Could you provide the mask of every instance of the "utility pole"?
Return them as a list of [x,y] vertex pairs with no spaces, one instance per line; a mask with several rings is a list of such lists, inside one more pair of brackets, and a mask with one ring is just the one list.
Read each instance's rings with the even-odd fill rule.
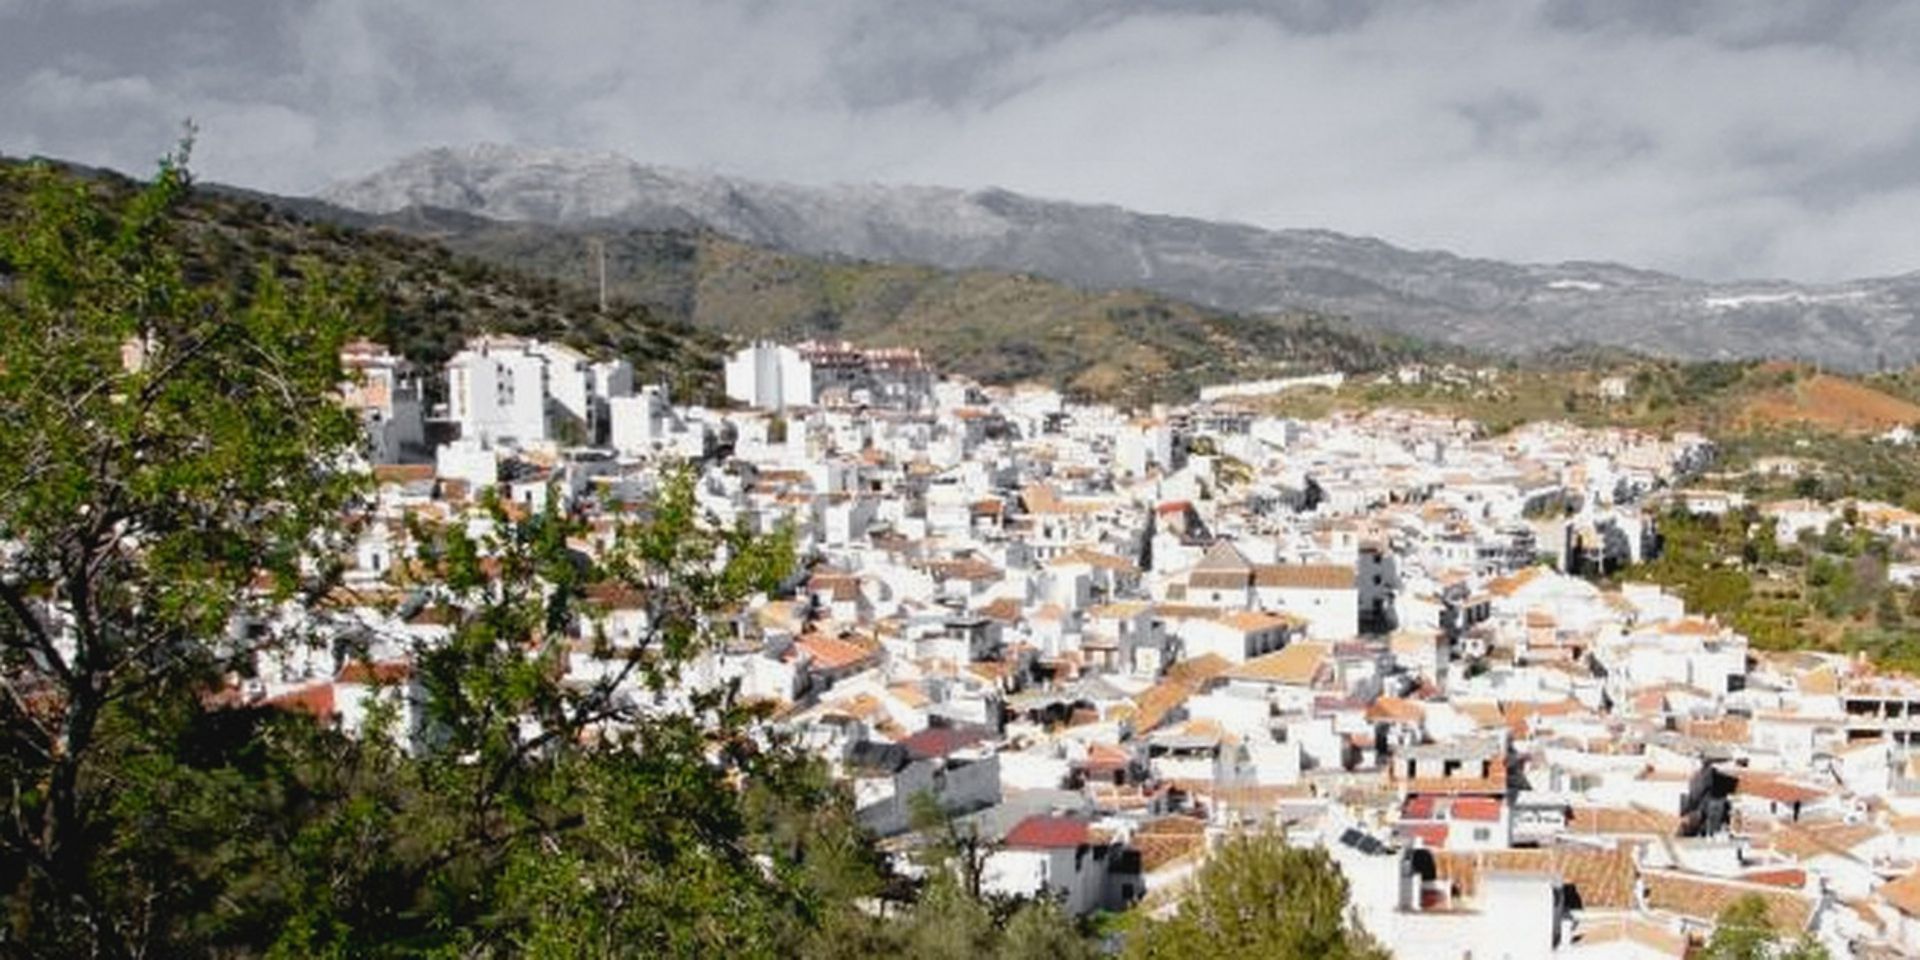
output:
[[596,255],[598,288],[598,307],[600,315],[605,315],[607,308],[606,251],[604,240],[598,237],[589,237],[587,242]]

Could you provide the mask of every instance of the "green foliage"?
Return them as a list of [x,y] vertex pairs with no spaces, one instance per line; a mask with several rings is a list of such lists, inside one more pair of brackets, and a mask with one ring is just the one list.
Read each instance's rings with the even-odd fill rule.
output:
[[1815,464],[1814,471],[1795,477],[1757,477],[1750,481],[1748,496],[1809,498],[1829,502],[1853,498],[1884,501],[1912,509],[1920,506],[1920,453],[1913,448],[1875,442],[1871,437],[1797,427],[1784,427],[1765,430],[1724,432],[1719,438],[1722,447],[1720,461],[1726,469],[1742,469],[1763,457],[1788,456]]
[[919,844],[915,858],[927,878],[915,901],[894,921],[868,926],[858,954],[831,947],[816,954],[820,956],[872,956],[884,954],[964,960],[985,956],[1015,960],[1089,960],[1099,954],[1090,932],[1051,899],[995,896],[983,892],[984,869],[989,856],[998,848],[969,824],[962,823],[944,812],[929,794],[912,797],[912,826]]
[[1920,673],[1920,631],[1913,615],[1920,610],[1920,591],[1888,582],[1889,544],[1843,518],[1819,534],[1803,533],[1800,545],[1783,547],[1757,511],[1751,509],[1720,517],[1694,516],[1676,509],[1659,519],[1664,552],[1655,561],[1621,572],[1621,579],[1651,581],[1675,590],[1693,610],[1717,616],[1750,639],[1758,650],[1817,648],[1866,654],[1882,667]]
[[[568,282],[458,255],[439,242],[446,232],[422,223],[419,237],[388,226],[367,228],[363,217],[347,225],[311,221],[314,205],[198,190],[178,197],[168,208],[170,254],[181,263],[190,282],[205,288],[247,292],[258,282],[263,264],[289,286],[299,279],[301,262],[316,263],[358,277],[363,332],[422,364],[439,365],[474,332],[501,332],[560,340],[590,353],[621,355],[633,362],[641,382],[668,382],[678,398],[717,400],[720,338],[695,330],[672,311],[619,298],[600,311],[589,278]],[[32,175],[25,164],[0,159],[0,222],[23,216],[35,177],[58,181],[77,194],[110,204],[130,204],[139,187],[107,174],[85,176],[44,168]]]
[[1763,562],[1773,559],[1771,529],[1756,537],[1752,532],[1757,516],[1750,512],[1713,516],[1696,516],[1678,508],[1660,517],[1661,553],[1656,560],[1621,574],[1624,579],[1644,579],[1675,588],[1692,612],[1727,618],[1745,607],[1751,593],[1750,574],[1746,568],[1747,558]]
[[[358,488],[358,479],[333,468],[358,437],[357,423],[331,399],[340,381],[339,347],[354,330],[359,301],[351,284],[308,262],[290,286],[276,269],[261,268],[245,291],[192,284],[175,239],[176,218],[190,192],[182,149],[145,189],[112,202],[43,166],[5,170],[6,191],[23,198],[0,237],[0,539],[8,547],[0,591],[0,673],[6,722],[0,765],[13,786],[0,834],[0,879],[12,920],[0,940],[30,943],[37,952],[136,952],[224,926],[223,917],[182,918],[214,907],[226,867],[218,850],[193,849],[193,838],[217,838],[229,822],[253,822],[272,799],[232,794],[235,781],[262,762],[249,747],[183,707],[224,673],[250,663],[251,646],[226,634],[226,625],[256,599],[292,599],[324,590],[338,513]],[[251,586],[264,573],[274,585],[265,598]]]
[[1748,894],[1727,907],[1717,919],[1714,933],[1707,945],[1698,955],[1706,960],[1825,960],[1829,955],[1824,948],[1804,935],[1792,941],[1785,941],[1769,922],[1767,900],[1756,894]]
[[[214,695],[270,645],[336,640],[323,627],[362,478],[340,469],[360,430],[336,401],[339,348],[391,303],[382,287],[311,264],[265,260],[244,284],[200,265],[210,234],[183,237],[183,217],[252,213],[196,202],[178,159],[139,192],[31,166],[6,169],[0,253],[0,625],[0,767],[11,786],[0,825],[0,954],[41,956],[760,956],[857,939],[870,925],[854,905],[880,888],[878,860],[853,820],[850,799],[730,686],[654,703],[686,664],[721,639],[730,610],[792,572],[792,539],[718,527],[696,509],[690,472],[672,474],[596,562],[570,548],[581,522],[554,509],[524,517],[490,501],[485,524],[414,528],[419,551],[404,568],[451,636],[416,651],[412,675],[379,680],[364,729],[352,738],[303,714],[229,705]],[[636,643],[614,650],[600,626],[592,592],[611,585],[645,598],[648,630]],[[315,612],[319,636],[230,630],[237,617],[288,604]],[[605,677],[569,681],[565,668],[576,648],[604,653],[615,666]]]
[[1417,357],[1458,355],[1463,352],[1363,330],[1317,316],[1245,316],[1225,314],[1142,291],[1090,291],[1026,274],[986,271],[944,271],[924,266],[825,260],[759,248],[708,233],[625,231],[599,237],[557,228],[465,220],[394,224],[431,234],[459,252],[519,272],[548,276],[583,288],[590,280],[591,244],[605,243],[611,289],[660,317],[740,339],[846,339],[874,346],[910,346],[926,350],[942,370],[996,383],[1039,380],[1097,399],[1131,402],[1190,398],[1201,384],[1334,369],[1375,371]]
[[1274,958],[1278,960],[1384,960],[1386,954],[1350,921],[1347,883],[1324,850],[1290,847],[1276,833],[1237,835],[1221,845],[1192,881],[1175,915],[1164,921],[1140,917],[1126,941],[1127,957],[1178,960],[1182,958]]
[[[303,929],[299,949],[334,949],[357,957],[391,950],[395,942],[493,955],[563,956],[765,954],[828,911],[847,909],[847,896],[867,881],[848,804],[805,759],[764,728],[764,712],[728,687],[694,695],[682,708],[648,708],[629,691],[667,689],[683,665],[716,642],[711,614],[776,585],[792,566],[791,540],[712,528],[693,507],[691,473],[671,477],[641,518],[623,525],[604,560],[592,563],[568,547],[580,524],[553,508],[519,520],[493,500],[488,532],[475,539],[462,524],[428,531],[415,567],[453,625],[450,639],[417,652],[418,678],[428,709],[411,758],[396,753],[382,780],[396,789],[355,800],[375,803],[395,838],[376,877],[337,883],[325,871],[314,880],[323,890],[346,890],[355,901]],[[585,598],[598,584],[615,584],[646,597],[648,633],[633,647],[607,651]],[[575,641],[601,646],[618,668],[590,682],[565,683],[565,663]],[[357,902],[361,892],[389,892],[379,902]],[[316,943],[306,929],[329,931],[330,940]],[[411,891],[395,911],[394,889]],[[397,838],[433,838],[418,848]],[[822,899],[815,885],[839,895]]]

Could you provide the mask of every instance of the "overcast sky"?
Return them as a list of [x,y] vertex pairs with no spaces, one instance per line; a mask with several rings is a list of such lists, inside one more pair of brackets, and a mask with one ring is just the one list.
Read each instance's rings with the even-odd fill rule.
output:
[[1711,278],[1774,276],[1818,280],[1920,270],[1920,3],[1913,0],[1396,0],[977,0],[0,0],[0,153],[39,153],[141,171],[170,145],[186,117],[201,128],[194,166],[204,178],[299,194],[429,146],[487,141],[614,150],[644,161],[801,182],[862,181],[1005,187],[1026,193],[1275,226],[1319,226],[1409,245],[1521,260],[1608,259]]

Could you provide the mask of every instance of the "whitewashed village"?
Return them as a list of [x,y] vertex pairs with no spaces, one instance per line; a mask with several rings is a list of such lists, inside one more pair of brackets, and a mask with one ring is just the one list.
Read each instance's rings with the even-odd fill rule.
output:
[[[801,566],[787,589],[742,608],[682,682],[690,686],[736,684],[851,785],[861,821],[891,850],[911,844],[915,810],[931,802],[987,844],[984,883],[997,894],[1056,897],[1071,912],[1174,909],[1214,843],[1240,829],[1270,829],[1330,852],[1351,886],[1355,920],[1398,957],[1683,958],[1730,903],[1757,893],[1780,929],[1802,931],[1838,956],[1920,955],[1919,685],[1834,654],[1767,654],[1653,585],[1600,586],[1601,577],[1657,553],[1664,505],[1725,511],[1727,498],[1694,488],[1715,455],[1706,438],[1537,423],[1494,437],[1470,422],[1385,410],[1305,422],[1262,414],[1256,399],[1218,390],[1202,403],[1134,412],[1073,402],[1044,387],[988,388],[946,377],[916,351],[815,343],[745,345],[725,366],[727,409],[685,405],[628,367],[556,344],[492,335],[472,340],[442,369],[418,369],[374,343],[355,344],[345,357],[377,487],[376,520],[360,528],[346,581],[363,601],[338,621],[369,638],[367,659],[318,650],[266,661],[237,694],[357,731],[380,702],[418,712],[407,653],[442,630],[390,575],[408,553],[409,517],[484,525],[487,490],[516,510],[564,509],[605,530],[678,464],[693,468],[698,506],[721,524],[794,531]],[[643,606],[614,591],[594,599],[597,623],[617,642],[645,631]],[[1829,507],[1769,505],[1783,537],[1833,520]],[[604,651],[579,637],[568,670],[583,683],[607,673]],[[1884,536],[1914,537],[1917,525],[1862,510],[1888,519]],[[429,378],[444,384],[445,403],[426,403]]]

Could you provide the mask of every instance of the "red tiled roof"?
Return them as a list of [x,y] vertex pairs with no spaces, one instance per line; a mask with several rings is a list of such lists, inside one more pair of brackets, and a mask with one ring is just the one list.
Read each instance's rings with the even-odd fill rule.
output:
[[901,741],[901,745],[916,759],[927,759],[943,757],[954,751],[981,741],[985,736],[977,731],[946,727],[929,727]]
[[1022,603],[1015,597],[1000,597],[978,608],[975,612],[981,616],[1005,623],[1015,623],[1020,619],[1022,612]]
[[1090,747],[1083,765],[1090,772],[1108,772],[1124,769],[1131,763],[1131,757],[1128,752],[1115,746],[1095,743]]
[[1419,704],[1402,698],[1382,696],[1369,706],[1365,717],[1371,722],[1391,722],[1411,724],[1420,724],[1424,719],[1424,708]]
[[1254,566],[1253,581],[1256,587],[1269,587],[1285,589],[1316,589],[1323,590],[1355,588],[1355,568],[1347,565],[1327,564],[1275,564]]
[[1077,847],[1088,843],[1091,834],[1086,823],[1069,818],[1040,815],[1034,815],[1021,821],[1005,836],[1004,845],[1010,848],[1031,849],[1060,849]]
[[265,700],[264,705],[276,709],[292,712],[309,714],[323,720],[331,720],[336,712],[333,683],[322,682]]
[[1180,705],[1201,686],[1230,667],[1231,663],[1218,655],[1209,653],[1199,657],[1178,661],[1168,668],[1165,679],[1134,697],[1134,702],[1137,707],[1134,729],[1136,734],[1144,733],[1159,725],[1171,711]]
[[1414,794],[1407,798],[1401,807],[1401,819],[1412,821],[1435,820],[1459,820],[1483,822],[1497,822],[1501,817],[1502,801],[1496,798],[1467,796],[1452,797],[1430,794]]
[[809,655],[815,667],[828,670],[834,670],[856,665],[874,656],[875,651],[867,646],[819,634],[808,634],[795,641],[795,647]]
[[1811,802],[1825,798],[1827,794],[1820,790],[1786,781],[1769,774],[1737,773],[1735,793],[1753,795],[1775,803],[1795,804]]
[[1881,899],[1908,916],[1920,916],[1920,869],[1907,875],[1884,884],[1877,891]]
[[1703,921],[1712,921],[1743,896],[1757,893],[1767,903],[1769,924],[1779,931],[1794,932],[1806,930],[1815,910],[1816,902],[1802,895],[1763,884],[1744,883],[1671,870],[1642,870],[1647,906],[1655,911],[1664,911]]
[[342,668],[336,678],[336,682],[371,685],[391,685],[405,682],[411,677],[413,668],[409,661],[399,660],[376,662],[372,663],[354,660]]
[[1570,809],[1569,830],[1574,834],[1629,836],[1676,836],[1681,825],[1679,817],[1659,811],[1637,807],[1576,806]]
[[402,483],[429,480],[435,478],[435,467],[431,464],[379,464],[373,466],[372,473],[377,483]]
[[1758,883],[1794,889],[1799,889],[1805,886],[1807,879],[1806,870],[1795,868],[1780,869],[1755,871],[1741,875],[1739,879],[1751,883]]
[[1142,872],[1152,872],[1175,862],[1188,859],[1204,853],[1206,848],[1205,823],[1183,816],[1169,816],[1142,825],[1132,838],[1131,845],[1139,852]]
[[808,592],[816,594],[827,593],[833,602],[856,602],[861,598],[859,578],[850,574],[821,572],[813,575],[809,580],[807,588]]
[[1627,909],[1633,902],[1635,870],[1632,852],[1626,846],[1607,851],[1572,845],[1557,845],[1545,848],[1494,850],[1470,852],[1439,852],[1435,854],[1435,865],[1439,878],[1452,884],[1460,896],[1471,898],[1477,894],[1484,871],[1512,871],[1544,874],[1557,877],[1558,882],[1574,887],[1584,908]]
[[1451,818],[1457,820],[1466,820],[1488,822],[1496,822],[1500,819],[1502,803],[1499,799],[1482,797],[1459,797],[1454,799],[1451,808]]
[[644,610],[647,606],[647,598],[644,592],[622,581],[610,580],[591,585],[584,591],[587,604],[596,608],[612,610]]

